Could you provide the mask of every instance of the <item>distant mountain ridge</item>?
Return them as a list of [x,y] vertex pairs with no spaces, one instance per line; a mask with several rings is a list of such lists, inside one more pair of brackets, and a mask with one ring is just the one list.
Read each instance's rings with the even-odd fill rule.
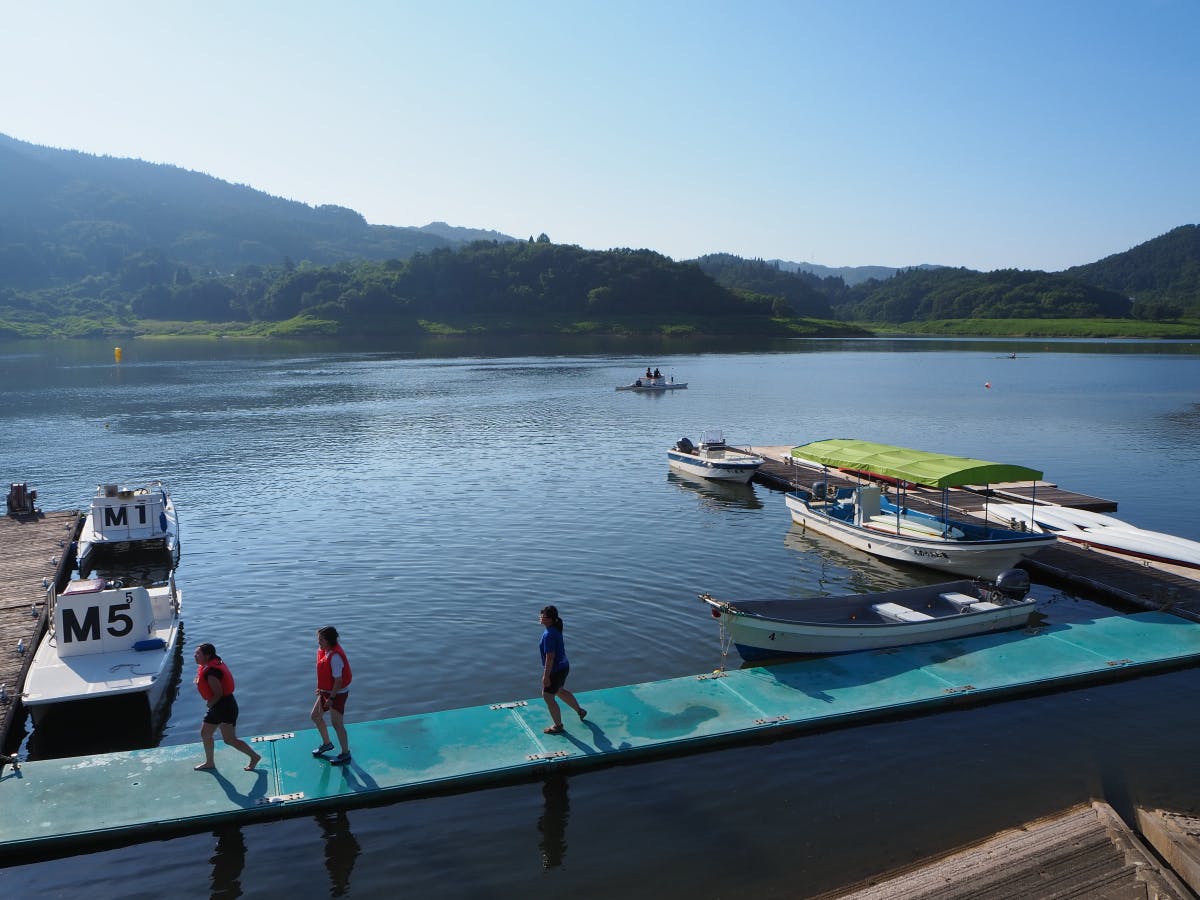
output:
[[462,244],[480,240],[489,241],[496,241],[501,243],[514,241],[518,239],[494,230],[453,226],[441,221],[436,221],[421,227],[417,230],[441,237],[455,244]]
[[927,270],[944,267],[932,264],[923,264],[907,267],[865,266],[830,267],[808,262],[795,262],[778,259],[765,261],[781,270],[791,272],[804,271],[822,278],[834,277],[841,278],[846,285],[852,287],[872,279],[883,281],[902,271],[909,269]]

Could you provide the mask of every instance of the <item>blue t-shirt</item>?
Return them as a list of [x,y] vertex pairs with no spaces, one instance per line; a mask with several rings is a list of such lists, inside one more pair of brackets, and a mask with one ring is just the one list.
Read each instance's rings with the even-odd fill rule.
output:
[[554,656],[554,663],[552,671],[559,671],[569,666],[562,632],[551,626],[545,630],[541,638],[539,646],[542,662],[544,667],[547,654],[553,652]]

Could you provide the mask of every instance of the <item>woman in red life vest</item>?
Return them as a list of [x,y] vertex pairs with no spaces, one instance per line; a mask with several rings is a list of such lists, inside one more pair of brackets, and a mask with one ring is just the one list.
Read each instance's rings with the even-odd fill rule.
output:
[[316,699],[311,714],[322,741],[321,746],[313,750],[313,755],[320,757],[335,748],[330,740],[324,717],[327,711],[340,744],[341,753],[330,760],[333,765],[345,765],[351,761],[349,742],[343,719],[345,707],[352,678],[351,668],[347,657],[339,642],[339,634],[334,626],[324,626],[317,631],[318,650],[316,659],[317,679]]
[[201,728],[201,736],[205,754],[205,762],[194,767],[196,771],[214,770],[214,734],[219,728],[224,742],[249,757],[250,763],[244,767],[246,771],[253,771],[261,758],[248,744],[236,736],[236,724],[239,712],[237,702],[234,696],[234,679],[228,668],[216,653],[214,644],[204,643],[197,647],[194,656],[197,666],[195,684],[208,709]]

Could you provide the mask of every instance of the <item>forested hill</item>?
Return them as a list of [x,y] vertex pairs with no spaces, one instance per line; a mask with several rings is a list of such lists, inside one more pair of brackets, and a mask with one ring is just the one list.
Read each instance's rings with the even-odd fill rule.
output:
[[1200,226],[1193,224],[1181,226],[1161,236],[1122,253],[1110,256],[1093,263],[1068,269],[1065,273],[1088,283],[1133,297],[1148,309],[1160,310],[1166,318],[1184,311],[1200,312]]
[[872,281],[851,290],[835,308],[838,318],[893,323],[954,319],[1081,318],[1128,318],[1135,312],[1134,305],[1125,295],[1095,287],[1068,276],[1037,271],[1001,270],[985,273],[964,269],[915,269],[904,271],[883,282]]
[[759,259],[749,260],[730,254],[711,254],[695,260],[702,270],[728,289],[745,291],[784,299],[799,315],[830,319],[832,315],[831,303],[845,295],[845,283],[838,277],[823,279],[803,271],[787,271],[775,262],[765,262]]
[[129,256],[150,251],[172,261],[208,271],[231,272],[243,265],[278,265],[286,259],[326,264],[345,260],[407,258],[417,251],[456,246],[479,237],[504,238],[493,232],[468,232],[436,222],[422,229],[371,225],[356,211],[333,205],[313,207],[177,167],[36,146],[0,134],[0,272],[5,286],[36,287],[114,272]]
[[1200,228],[1186,225],[1128,251],[1064,273],[915,268],[850,286],[841,277],[821,277],[774,262],[717,254],[681,263],[649,250],[590,250],[551,243],[546,235],[521,241],[484,229],[464,229],[436,221],[420,228],[370,225],[352,209],[330,205],[313,207],[177,167],[36,146],[0,135],[0,334],[93,333],[97,330],[131,328],[138,319],[271,323],[299,315],[369,331],[372,315],[404,327],[418,320],[487,316],[518,320],[605,320],[604,327],[624,327],[614,319],[652,313],[662,327],[691,320],[691,327],[746,328],[750,319],[766,330],[791,327],[797,317],[900,324],[932,319],[1126,317],[1162,320],[1200,314]]

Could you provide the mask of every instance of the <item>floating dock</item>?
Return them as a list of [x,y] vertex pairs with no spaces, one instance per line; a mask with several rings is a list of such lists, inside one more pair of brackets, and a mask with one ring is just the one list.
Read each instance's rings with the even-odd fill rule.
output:
[[[1150,610],[1166,610],[1200,622],[1200,580],[1180,574],[1171,568],[1090,549],[1059,540],[1055,545],[1044,548],[1020,563],[1037,581],[1063,586],[1114,602]],[[814,482],[824,481],[832,487],[852,487],[862,482],[834,470],[824,471],[790,463],[790,447],[768,447],[745,451],[757,453],[767,459],[755,479],[772,490],[789,491],[800,489],[812,490]],[[1036,497],[1073,509],[1116,511],[1116,502],[1068,491],[1051,484],[1038,483]],[[979,512],[984,494],[974,490],[952,489],[948,492],[950,509],[960,515],[971,516]],[[906,494],[910,507],[937,515],[941,509],[941,491],[913,486]],[[1033,490],[1024,484],[993,487],[992,493],[1010,500],[1016,495],[1028,500]]]
[[38,761],[0,770],[0,858],[76,853],[90,842],[117,843],[179,831],[208,830],[215,824],[308,814],[315,808],[348,806],[526,780],[551,770],[570,771],[653,756],[676,755],[720,745],[766,739],[1095,681],[1102,681],[1200,662],[1200,625],[1165,613],[1147,612],[1014,632],[615,687],[577,694],[589,713],[584,721],[565,709],[566,734],[545,735],[549,714],[539,698],[348,725],[354,762],[340,768],[310,754],[318,739],[314,730],[252,738],[263,759],[256,772],[243,771],[244,756],[218,742],[216,772],[194,772],[192,766],[204,758],[197,743],[79,758]]

